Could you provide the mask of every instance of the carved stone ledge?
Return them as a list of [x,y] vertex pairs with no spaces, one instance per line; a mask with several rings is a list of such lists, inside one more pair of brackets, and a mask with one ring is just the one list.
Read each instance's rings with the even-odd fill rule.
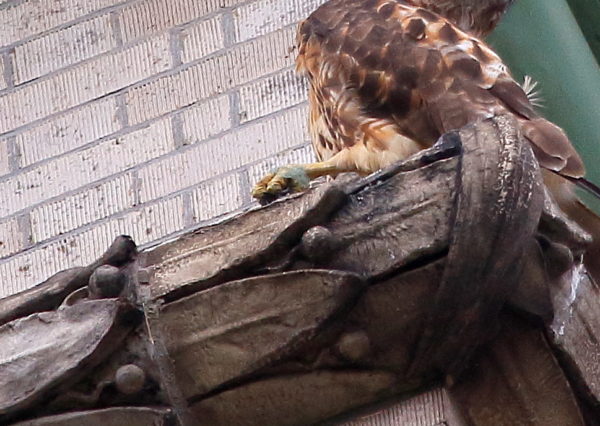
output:
[[424,413],[418,425],[581,425],[598,415],[600,374],[594,366],[599,353],[600,310],[596,290],[579,261],[590,239],[562,215],[544,189],[530,147],[522,141],[510,119],[499,117],[444,136],[434,147],[367,178],[344,177],[208,228],[202,228],[139,255],[131,241],[120,237],[104,257],[88,267],[63,272],[36,288],[0,302],[0,367],[10,374],[0,376],[0,421],[20,421],[33,425],[75,424],[292,425],[321,423],[390,424],[418,407]]

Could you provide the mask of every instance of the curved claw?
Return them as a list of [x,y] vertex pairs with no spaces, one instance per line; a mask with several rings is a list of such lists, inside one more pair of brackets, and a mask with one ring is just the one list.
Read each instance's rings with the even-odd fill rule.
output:
[[308,188],[310,183],[310,179],[307,172],[303,166],[286,166],[278,169],[274,172],[267,175],[258,182],[254,187],[252,191],[252,196],[259,200],[271,200],[287,192],[300,192]]

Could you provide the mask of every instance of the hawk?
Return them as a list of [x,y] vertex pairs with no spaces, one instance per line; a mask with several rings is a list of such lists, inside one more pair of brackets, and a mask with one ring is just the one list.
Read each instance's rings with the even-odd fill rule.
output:
[[298,71],[307,76],[309,83],[309,128],[313,146],[319,162],[282,168],[261,180],[253,190],[254,197],[261,199],[288,189],[300,190],[306,187],[309,180],[325,175],[336,175],[342,172],[371,173],[432,145],[442,134],[495,115],[510,113],[517,118],[524,136],[530,141],[541,166],[578,180],[584,173],[583,162],[561,129],[538,115],[524,90],[512,77],[501,59],[480,38],[492,31],[512,0],[329,0],[300,24],[297,37],[299,52],[296,63]]
[[[325,175],[336,175],[343,172],[372,173],[434,144],[441,135],[496,115],[511,114],[516,118],[522,134],[529,141],[542,168],[555,173],[545,173],[545,181],[563,207],[574,201],[568,180],[600,193],[599,189],[584,179],[584,165],[565,133],[557,126],[537,114],[526,90],[515,81],[503,61],[482,39],[492,31],[513,0],[328,0],[300,24],[297,36],[299,52],[295,67],[309,80],[309,132],[319,162],[283,167],[268,175],[255,185],[252,193],[255,198],[267,200],[284,191],[306,189],[310,180]],[[600,221],[594,216],[591,220],[600,232]]]

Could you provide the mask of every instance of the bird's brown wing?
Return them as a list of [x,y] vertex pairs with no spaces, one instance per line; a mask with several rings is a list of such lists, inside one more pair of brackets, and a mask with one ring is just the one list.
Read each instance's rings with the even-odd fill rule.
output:
[[[401,134],[424,144],[433,143],[441,134],[491,116],[508,112],[515,114],[521,121],[523,133],[531,142],[542,166],[576,178],[584,173],[582,162],[562,130],[538,116],[522,88],[514,81],[499,57],[483,42],[465,33],[446,20],[429,11],[411,6],[399,0],[331,0],[314,12],[300,27],[298,36],[299,46],[298,68],[309,76],[313,88],[325,98],[332,90],[338,101],[332,102],[334,121],[344,121],[348,137],[347,144],[352,144],[352,132],[347,131],[358,123],[350,116],[358,114],[393,123]],[[345,98],[344,105],[340,105],[339,98]]]

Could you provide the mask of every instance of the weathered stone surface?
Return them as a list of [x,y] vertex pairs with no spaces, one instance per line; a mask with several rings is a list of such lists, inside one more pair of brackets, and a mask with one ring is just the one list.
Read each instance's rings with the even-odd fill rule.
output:
[[[564,219],[548,199],[543,211],[538,171],[528,145],[522,145],[512,123],[501,117],[443,136],[434,147],[364,179],[347,176],[313,190],[157,247],[135,263],[135,246],[127,242],[120,263],[106,256],[91,266],[57,276],[58,291],[43,287],[54,313],[35,314],[0,327],[0,366],[11,374],[0,376],[0,400],[7,408],[0,412],[0,422],[96,407],[169,406],[179,424],[307,424],[342,421],[355,414],[381,408],[382,397],[405,398],[445,380],[451,390],[437,392],[435,403],[402,401],[364,421],[370,426],[400,418],[402,425],[581,425],[581,413],[563,371],[567,371],[591,418],[598,418],[597,333],[600,329],[597,289],[577,265],[587,245],[586,236]],[[124,287],[121,297],[141,304],[146,322],[123,341],[118,339],[131,328],[115,315],[114,325],[106,325],[106,314],[85,311],[96,302],[87,299],[116,295]],[[113,411],[108,415],[84,411],[38,420],[34,424],[90,424],[163,420],[143,417],[128,420],[130,412]],[[559,351],[563,369],[556,362],[542,331],[555,315],[551,327],[555,353]],[[407,409],[436,410],[440,416],[402,417]],[[16,306],[21,312],[42,307],[43,296],[32,305],[23,298]],[[85,280],[95,269],[90,285],[62,298],[62,293]],[[530,323],[507,316],[516,306]],[[445,415],[461,411],[466,416],[463,422]]]
[[[175,242],[163,245],[147,253],[144,262],[148,267],[153,296],[169,302],[219,283],[248,276],[253,271],[257,275],[300,255],[312,262],[312,266],[353,271],[369,276],[387,273],[423,256],[443,251],[447,245],[457,163],[455,146],[431,148],[408,160],[362,180],[355,177],[323,185],[314,190],[238,217],[233,221],[200,230]],[[330,250],[329,256],[312,256],[319,251]],[[298,253],[292,254],[291,249],[298,246]],[[402,238],[410,234],[411,238]]]
[[405,373],[412,359],[412,354],[419,337],[423,330],[424,324],[430,309],[432,297],[439,286],[439,282],[445,264],[443,258],[423,267],[397,276],[368,287],[353,310],[349,313],[348,321],[349,327],[354,327],[365,332],[369,338],[371,347],[370,356],[362,363],[374,368],[385,368]]
[[145,372],[141,368],[134,364],[129,364],[122,366],[116,371],[114,380],[116,388],[121,392],[125,394],[134,394],[138,392],[143,388],[146,378]]
[[521,273],[523,254],[534,235],[542,212],[544,195],[539,167],[530,145],[519,133],[512,117],[500,116],[462,129],[453,136],[459,139],[463,147],[456,202],[446,266],[439,289],[435,295],[427,325],[418,345],[412,372],[418,375],[434,367],[450,375],[458,375],[475,348],[489,337],[489,329],[509,295],[515,288]]
[[552,353],[542,332],[524,322],[513,317],[505,316],[502,321],[502,330],[496,339],[481,350],[460,382],[450,390],[452,398],[458,404],[468,424],[475,426],[513,426],[517,425],[538,426],[583,426],[583,422],[575,397],[566,377]]
[[360,330],[358,331],[354,331],[342,334],[342,335],[336,344],[336,350],[342,357],[351,362],[359,362],[365,359],[371,353],[371,343],[368,335],[364,331]]
[[447,248],[451,222],[458,159],[451,158],[393,176],[389,179],[373,185],[349,196],[349,201],[333,217],[327,227],[339,243],[339,248],[328,262],[323,263],[328,268],[352,271],[368,277],[383,276],[401,268],[419,259],[440,255]]
[[111,265],[102,265],[93,272],[90,278],[88,286],[89,290],[88,294],[91,299],[108,298],[113,298],[117,297],[122,293],[127,281],[127,277],[124,272],[118,268]]
[[48,311],[56,308],[61,304],[65,297],[79,288],[87,285],[91,275],[100,265],[111,265],[117,267],[121,267],[134,259],[137,253],[137,249],[135,244],[129,236],[118,236],[107,251],[96,261],[86,267],[74,268],[60,272],[37,286],[25,291],[0,300],[0,325],[18,318],[26,316],[36,312]]
[[158,409],[139,407],[117,407],[107,409],[69,413],[35,419],[21,422],[14,424],[14,426],[165,426],[174,425],[169,409]]
[[509,294],[508,303],[512,306],[526,313],[539,318],[543,321],[550,321],[554,313],[549,288],[549,276],[546,264],[546,259],[538,241],[532,239],[524,254],[523,262],[525,266],[517,286],[514,291]]
[[89,368],[97,364],[113,351],[139,318],[132,307],[113,299],[83,302],[51,312],[39,313],[11,322],[0,327],[0,384],[0,417],[24,409],[44,397],[47,392],[58,385],[86,374]]
[[17,318],[26,316],[32,313],[51,310],[59,306],[64,298],[69,294],[78,288],[87,284],[86,275],[88,279],[86,268],[79,267],[62,271],[53,276],[43,283],[27,291],[10,296],[6,298],[0,299],[0,324],[4,324]]
[[538,231],[551,241],[564,245],[570,249],[576,257],[584,253],[591,240],[591,236],[584,231],[578,224],[568,219],[559,207],[547,189],[542,212],[540,220]]
[[292,197],[284,202],[277,202],[265,208],[237,217],[234,222],[201,229],[172,243],[163,245],[146,253],[145,263],[149,268],[153,296],[173,300],[203,289],[215,283],[243,278],[244,272],[253,267],[275,262],[288,252],[290,247],[298,242],[303,232],[310,227],[321,224],[345,199],[345,195],[338,190],[326,186],[317,191]]
[[173,360],[175,372],[183,394],[188,397],[202,394],[233,379],[238,379],[293,352],[315,335],[324,322],[343,309],[348,309],[363,286],[362,281],[352,274],[339,272],[314,270],[293,272],[259,277],[224,284],[172,303],[165,306],[159,318],[167,349]]
[[248,384],[221,393],[193,405],[192,410],[199,422],[215,426],[223,425],[250,426],[276,425],[281,426],[304,425],[312,424],[375,401],[390,394],[395,384],[395,377],[388,373],[373,371],[369,372],[353,371],[320,371],[306,374],[275,377]]
[[581,265],[565,273],[560,280],[555,281],[552,287],[555,316],[549,327],[549,337],[560,352],[560,358],[568,368],[572,378],[580,390],[596,408],[596,415],[600,415],[600,350],[600,290]]

